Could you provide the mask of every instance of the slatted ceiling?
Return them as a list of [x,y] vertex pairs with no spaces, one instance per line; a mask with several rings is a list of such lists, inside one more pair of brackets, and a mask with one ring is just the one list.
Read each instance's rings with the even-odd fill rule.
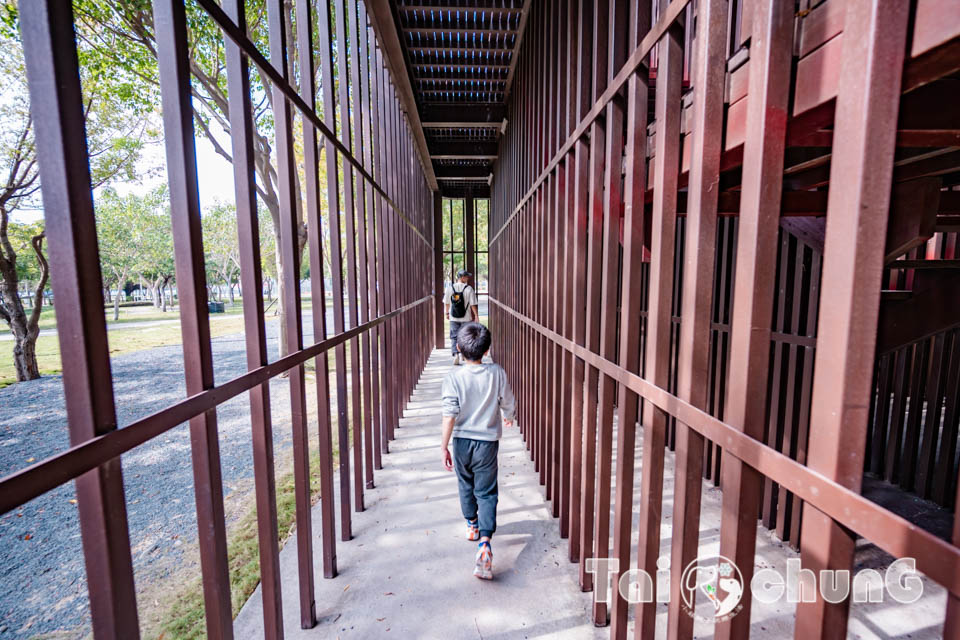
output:
[[485,141],[496,141],[498,133],[496,129],[481,127],[462,128],[456,127],[439,128],[429,129],[425,134],[428,141],[436,138],[464,140]]
[[[430,0],[415,2],[400,0],[393,3],[393,16],[399,41],[405,52],[406,64],[441,193],[445,195],[461,195],[466,191],[482,197],[489,193],[488,181],[501,131],[502,117],[490,121],[483,110],[493,108],[503,109],[509,89],[514,52],[519,47],[524,21],[524,12],[529,0]],[[453,118],[431,118],[427,115],[434,107],[462,107]]]

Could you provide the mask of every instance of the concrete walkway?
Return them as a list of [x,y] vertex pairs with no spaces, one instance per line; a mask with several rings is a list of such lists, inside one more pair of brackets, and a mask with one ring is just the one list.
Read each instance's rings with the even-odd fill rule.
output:
[[[440,455],[440,384],[451,362],[446,351],[434,351],[381,469],[376,475],[377,487],[366,492],[367,511],[354,515],[354,540],[337,543],[339,577],[324,580],[321,569],[319,508],[314,510],[317,627],[303,631],[299,626],[295,537],[289,540],[281,554],[286,639],[380,638],[453,640],[463,638],[493,640],[536,638],[608,638],[608,629],[596,629],[589,621],[590,593],[581,593],[576,577],[576,565],[566,561],[567,541],[561,540],[517,428],[505,429],[500,451],[500,495],[497,532],[493,543],[495,580],[486,582],[472,576],[476,544],[465,540],[454,473],[443,470]],[[235,620],[236,638],[262,638],[262,602],[259,587]]]

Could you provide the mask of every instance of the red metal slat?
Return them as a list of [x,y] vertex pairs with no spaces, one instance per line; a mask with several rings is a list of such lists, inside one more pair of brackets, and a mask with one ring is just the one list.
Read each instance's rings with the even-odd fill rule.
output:
[[917,569],[956,595],[960,595],[960,549],[851,490],[775,450],[765,446],[738,428],[706,413],[659,387],[549,330],[492,297],[491,302],[533,330],[560,344],[567,350],[629,387],[641,397],[674,416],[709,439],[725,442],[725,459],[736,458],[759,474],[768,475],[817,509],[862,536],[868,536],[879,547],[894,556],[915,558]]
[[[718,188],[722,142],[726,46],[728,7],[724,0],[707,0],[698,6],[698,31],[694,41],[696,48],[692,75],[693,89],[691,137],[687,139],[692,143],[687,216],[686,220],[679,351],[678,364],[677,396],[706,411],[708,403],[710,360],[709,348],[715,276],[715,254],[717,243]],[[705,443],[704,437],[678,420],[673,507],[673,527],[671,543],[671,579],[667,627],[669,640],[688,640],[693,634],[693,618],[681,609],[681,576],[685,567],[697,557],[699,542],[702,471]]]
[[[253,142],[254,127],[248,62],[236,45],[227,38],[225,44],[231,137],[236,204],[241,285],[244,291],[263,291],[262,280],[258,212],[256,188],[253,178],[255,174]],[[253,455],[261,584],[263,596],[264,634],[266,638],[283,638],[283,624],[272,422],[269,388],[269,382],[251,389],[249,394],[253,449]],[[262,295],[243,295],[243,306],[247,364],[248,371],[268,364],[267,346]],[[224,9],[242,30],[246,29],[244,5],[236,0],[224,2]]]
[[[654,195],[650,245],[651,260],[648,309],[645,348],[646,365],[644,378],[663,388],[668,385],[675,249],[677,190],[680,160],[680,95],[683,65],[683,44],[671,30],[658,44],[657,90],[655,94],[655,120],[657,124],[652,180]],[[640,530],[638,549],[638,568],[655,576],[659,554],[663,483],[664,451],[668,414],[646,402],[642,418],[643,432],[641,479]],[[636,605],[637,638],[652,638],[655,631],[656,600]]]
[[[856,491],[860,489],[872,357],[875,345],[875,331],[864,331],[862,322],[877,322],[893,159],[894,141],[906,36],[908,7],[900,3],[876,0],[848,5],[844,38],[844,58],[836,109],[835,140],[843,141],[833,149],[829,198],[820,309],[818,345],[813,384],[813,404],[807,460],[808,467]],[[856,537],[809,503],[804,506],[801,557],[804,566],[816,572],[823,569],[851,568]],[[848,601],[830,605],[818,595],[815,602],[798,604],[795,637],[841,638],[846,635]]]
[[[327,195],[329,218],[329,228],[334,332],[341,335],[344,331],[342,248],[340,239],[341,219],[341,205],[337,147],[329,136],[325,141],[325,155],[327,179]],[[350,503],[350,478],[349,433],[347,407],[346,354],[344,344],[339,344],[335,351],[336,397],[338,436],[338,461],[340,484],[340,507],[341,539],[348,542],[352,537],[352,525]],[[321,72],[321,83],[324,107],[324,120],[329,130],[335,131],[337,103],[335,93],[333,62],[334,44],[332,7],[328,4],[317,14]]]
[[[200,224],[200,208],[197,184],[195,141],[191,98],[186,17],[182,0],[158,0],[153,6],[156,35],[174,244],[176,275],[182,330],[186,392],[190,396],[212,388],[214,384],[206,290],[205,265]],[[233,636],[222,486],[215,409],[191,418],[190,427],[199,542],[208,638],[229,639]]]
[[[84,121],[84,112],[71,4],[41,1],[21,5],[20,18],[44,208],[45,235],[48,240],[51,281],[57,293],[58,335],[63,367],[63,385],[72,446],[115,431],[117,426],[103,306],[102,285]],[[94,636],[98,639],[139,638],[139,627],[120,456],[107,460],[76,479],[77,505]]]
[[[644,194],[646,190],[646,125],[648,117],[648,77],[643,72],[646,67],[640,67],[641,72],[627,82],[627,94],[625,151],[626,161],[623,194],[624,209],[620,320],[619,365],[634,374],[640,374],[641,307],[644,298],[641,294],[644,239]],[[617,558],[620,570],[617,576],[617,586],[622,573],[630,567],[633,511],[636,432],[639,404],[637,395],[621,383],[617,396],[617,431],[613,539],[612,557]],[[629,18],[629,46],[635,46],[642,32],[649,30],[650,17],[649,7],[646,3],[634,3]],[[617,592],[614,597],[611,613],[611,638],[626,638],[628,604]]]
[[[297,190],[293,135],[292,108],[278,87],[273,87],[273,109],[278,180],[280,244],[278,248],[282,269],[280,294],[284,300],[285,311],[282,320],[285,332],[281,332],[281,339],[285,338],[287,353],[294,353],[303,350],[301,311],[300,280],[300,219],[296,195]],[[316,625],[312,540],[311,500],[306,410],[305,376],[303,366],[296,366],[289,374],[294,473],[294,489],[297,526],[297,551],[300,605],[300,626],[305,629]],[[272,61],[278,66],[284,80],[289,80],[289,48],[294,44],[286,41],[287,22],[291,19],[288,6],[281,0],[272,0],[268,5],[269,41]]]
[[[352,61],[351,76],[354,95],[353,107],[355,114],[355,138],[359,153],[368,172],[371,140],[369,130],[369,78],[363,66],[367,60],[366,43],[366,15],[363,9],[363,2],[351,7],[350,22],[351,57]],[[359,322],[364,323],[370,319],[370,300],[371,286],[367,250],[367,219],[372,207],[372,185],[363,178],[357,177],[357,260],[358,274]],[[371,348],[369,332],[364,332],[360,341],[361,389],[363,402],[362,411],[363,478],[365,488],[374,488],[374,453],[372,409]]]
[[[625,103],[618,97],[607,104],[605,124],[603,207],[603,231],[601,265],[600,352],[607,359],[616,359],[617,302],[619,285],[620,234],[621,212],[623,205],[622,174],[624,109]],[[597,455],[596,511],[594,536],[595,544],[595,558],[608,557],[610,533],[611,474],[613,451],[613,423],[615,384],[609,377],[601,375],[599,380],[597,430],[598,439]],[[627,3],[623,0],[614,0],[607,5],[607,63],[608,75],[622,64],[627,52]],[[595,602],[593,613],[595,624],[607,624],[607,603]]]
[[[354,25],[356,18],[356,0],[345,0],[345,4],[336,2],[336,31],[338,45],[343,45],[338,51],[338,81],[341,129],[340,138],[349,151],[353,153],[355,139],[360,147],[359,128],[356,123],[356,111],[351,106],[350,95],[359,95],[359,88],[348,72],[356,66],[356,56],[348,53],[350,41],[355,42],[354,38],[348,39],[347,31],[348,25]],[[358,325],[357,250],[356,217],[360,207],[357,191],[363,192],[354,180],[363,180],[346,164],[343,168],[343,209],[346,250],[346,281],[348,309],[347,321],[351,327]],[[360,340],[356,338],[350,341],[350,385],[349,389],[351,434],[353,442],[352,451],[352,480],[354,509],[358,512],[364,511],[364,499],[362,417],[362,394],[360,364],[361,356]],[[407,211],[406,203],[401,199]]]
[[[769,350],[779,216],[792,43],[793,10],[784,3],[769,0],[758,4],[753,18],[748,99],[748,125],[744,150],[742,201],[738,242],[731,328],[730,366],[725,419],[751,437],[762,439],[764,428]],[[760,501],[761,476],[735,458],[726,458],[722,467],[723,507],[720,553],[738,565],[746,583],[752,580],[756,539],[756,517]],[[748,637],[751,599],[746,597],[739,615],[717,625],[717,640]]]
[[[305,115],[302,119],[304,143],[304,164],[307,222],[310,235],[308,242],[312,299],[321,301],[312,305],[314,343],[327,338],[326,305],[326,285],[324,279],[324,248],[320,207],[319,154],[317,131]],[[329,354],[325,352],[315,359],[320,477],[321,539],[324,577],[329,579],[337,575],[335,521],[333,451],[329,375]],[[314,22],[312,13],[306,3],[298,3],[296,18],[301,28],[297,30],[299,51],[314,51]],[[314,60],[312,56],[301,59],[301,91],[308,106],[315,109],[317,103]]]

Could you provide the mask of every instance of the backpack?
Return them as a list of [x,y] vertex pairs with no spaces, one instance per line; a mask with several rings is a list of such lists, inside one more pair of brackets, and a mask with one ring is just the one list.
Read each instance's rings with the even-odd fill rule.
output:
[[456,291],[455,285],[451,285],[450,308],[450,316],[456,318],[461,318],[467,316],[467,311],[466,300],[464,294],[469,285],[465,285],[461,291]]

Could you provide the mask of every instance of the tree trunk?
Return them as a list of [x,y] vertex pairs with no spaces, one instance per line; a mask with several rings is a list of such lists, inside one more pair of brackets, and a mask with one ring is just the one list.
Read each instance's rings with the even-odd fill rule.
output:
[[161,308],[161,301],[162,293],[160,290],[160,279],[156,279],[153,283],[149,288],[153,303],[153,306],[158,309]]
[[234,288],[234,284],[231,282],[229,285],[229,301],[232,307],[235,301]]
[[119,276],[116,294],[113,305],[114,309],[114,322],[119,321],[119,313],[120,297],[125,285],[127,277],[127,272],[123,271]]
[[37,332],[29,332],[25,335],[16,335],[13,354],[14,358],[14,363],[17,381],[25,381],[38,379],[40,375],[38,364],[36,357],[36,344]]
[[285,301],[286,289],[284,281],[284,271],[281,259],[280,241],[278,236],[277,242],[276,261],[278,277],[278,295],[279,339],[279,359],[288,355],[287,340],[287,331],[285,319],[285,314],[287,311]]
[[[15,262],[15,254],[8,250],[12,255],[11,260],[0,254],[0,316],[7,322],[14,337],[13,359],[17,381],[33,380],[40,377],[39,369],[36,357],[36,341],[39,334],[39,320],[43,302],[43,290],[48,279],[49,269],[48,263],[42,253],[43,234],[33,237],[31,243],[36,255],[42,273],[34,295],[34,305],[28,317],[18,293],[19,288]],[[4,241],[5,248],[9,248],[9,243]]]
[[16,295],[12,296],[7,295],[7,287],[4,287],[4,298],[3,302],[10,314],[10,319],[8,323],[14,338],[13,358],[17,382],[38,379],[40,375],[36,355],[35,345],[39,330],[35,327],[31,330],[27,315],[21,302]]

